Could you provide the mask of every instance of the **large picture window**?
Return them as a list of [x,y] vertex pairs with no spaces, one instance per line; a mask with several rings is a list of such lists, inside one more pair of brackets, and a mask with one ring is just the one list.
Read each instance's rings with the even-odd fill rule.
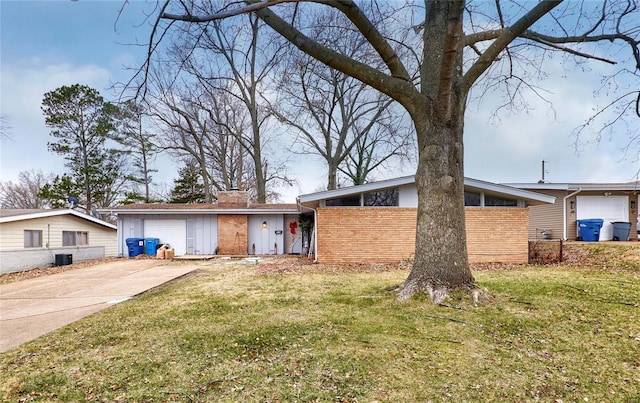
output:
[[42,247],[42,230],[24,230],[24,247],[29,248]]
[[63,231],[62,235],[63,237],[63,246],[75,246],[88,245],[88,232],[82,231]]

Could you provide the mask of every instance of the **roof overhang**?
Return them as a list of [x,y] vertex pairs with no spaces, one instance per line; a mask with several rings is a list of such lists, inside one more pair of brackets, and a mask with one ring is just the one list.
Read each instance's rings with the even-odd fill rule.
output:
[[281,209],[267,208],[262,209],[258,208],[254,209],[196,209],[192,208],[186,209],[166,209],[160,208],[156,209],[152,208],[147,208],[143,209],[99,209],[99,213],[122,215],[148,215],[169,214],[192,215],[269,215],[292,214],[299,214],[298,209],[292,208]]
[[465,190],[476,190],[491,194],[525,200],[529,205],[550,204],[555,204],[556,197],[543,194],[506,185],[500,184],[469,178],[464,178],[464,184]]
[[66,215],[71,215],[81,219],[86,220],[111,229],[117,230],[117,226],[96,218],[92,216],[68,209],[57,209],[55,210],[39,211],[31,213],[18,214],[4,217],[0,217],[0,223],[16,222],[20,221]]
[[[407,176],[398,178],[333,190],[319,192],[298,196],[298,203],[309,206],[317,206],[321,200],[337,198],[386,189],[406,185],[411,185],[415,183],[414,176]],[[484,192],[493,195],[525,200],[529,205],[547,204],[551,204],[555,203],[555,197],[534,192],[510,186],[493,183],[465,177],[464,182],[465,191],[469,191]]]
[[554,190],[573,191],[577,190],[588,191],[635,191],[640,192],[640,183],[633,182],[629,183],[608,183],[610,184],[602,183],[511,183],[505,184],[508,186],[522,189],[543,190]]
[[331,190],[324,191],[298,196],[299,203],[306,204],[317,202],[321,200],[338,198],[347,196],[390,188],[411,184],[415,182],[414,175],[402,177],[354,186]]

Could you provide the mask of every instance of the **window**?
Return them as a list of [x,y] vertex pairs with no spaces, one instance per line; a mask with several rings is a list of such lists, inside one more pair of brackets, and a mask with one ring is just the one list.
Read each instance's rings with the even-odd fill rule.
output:
[[88,232],[80,231],[63,231],[62,235],[63,241],[63,246],[73,246],[88,245]]
[[485,195],[485,200],[484,202],[485,206],[498,207],[517,207],[517,200],[504,199],[487,195]]
[[24,230],[24,247],[27,248],[38,247],[42,247],[42,230]]
[[360,195],[350,196],[341,198],[329,199],[325,201],[325,206],[329,207],[348,206],[360,206]]
[[475,193],[465,192],[464,193],[465,206],[480,206],[481,204],[481,197],[479,193]]
[[398,188],[392,188],[374,192],[366,193],[364,195],[364,206],[399,206]]

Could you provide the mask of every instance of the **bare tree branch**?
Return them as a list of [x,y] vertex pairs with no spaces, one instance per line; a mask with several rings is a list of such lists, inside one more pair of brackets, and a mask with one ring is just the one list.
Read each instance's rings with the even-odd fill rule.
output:
[[468,93],[469,89],[496,59],[501,52],[516,38],[530,27],[537,21],[560,4],[563,0],[546,0],[540,2],[527,13],[507,29],[502,30],[500,34],[484,53],[475,62],[464,75],[462,81],[461,85],[463,93]]

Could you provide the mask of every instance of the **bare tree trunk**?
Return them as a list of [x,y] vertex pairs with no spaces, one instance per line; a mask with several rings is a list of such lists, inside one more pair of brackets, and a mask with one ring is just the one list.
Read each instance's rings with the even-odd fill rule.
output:
[[256,187],[256,201],[262,204],[266,203],[266,174],[265,172],[267,167],[262,165],[267,163],[263,161],[262,152],[261,139],[260,124],[258,120],[258,109],[255,95],[255,91],[251,94],[252,108],[251,113],[252,131],[253,135],[252,137],[250,153],[253,159],[254,163]]
[[414,264],[412,271],[402,286],[398,299],[403,300],[409,298],[417,292],[426,291],[434,302],[440,303],[448,294],[449,290],[475,288],[475,282],[468,264],[466,241],[464,198],[463,145],[462,141],[463,125],[462,115],[448,122],[430,122],[425,113],[419,112],[414,118],[421,149],[415,180],[418,192],[418,210]]
[[337,174],[338,168],[337,164],[332,161],[327,161],[328,163],[328,175],[327,190],[333,190],[337,189]]
[[461,88],[462,54],[462,17],[465,1],[426,2],[426,17],[423,37],[425,44],[421,78],[421,95],[414,104],[415,110],[412,114],[417,136],[419,152],[416,182],[418,193],[418,211],[416,237],[416,246],[413,269],[403,285],[398,299],[403,300],[420,291],[427,291],[434,302],[438,303],[448,296],[449,289],[475,288],[467,257],[464,200],[463,146],[464,113],[466,104],[466,91]]

